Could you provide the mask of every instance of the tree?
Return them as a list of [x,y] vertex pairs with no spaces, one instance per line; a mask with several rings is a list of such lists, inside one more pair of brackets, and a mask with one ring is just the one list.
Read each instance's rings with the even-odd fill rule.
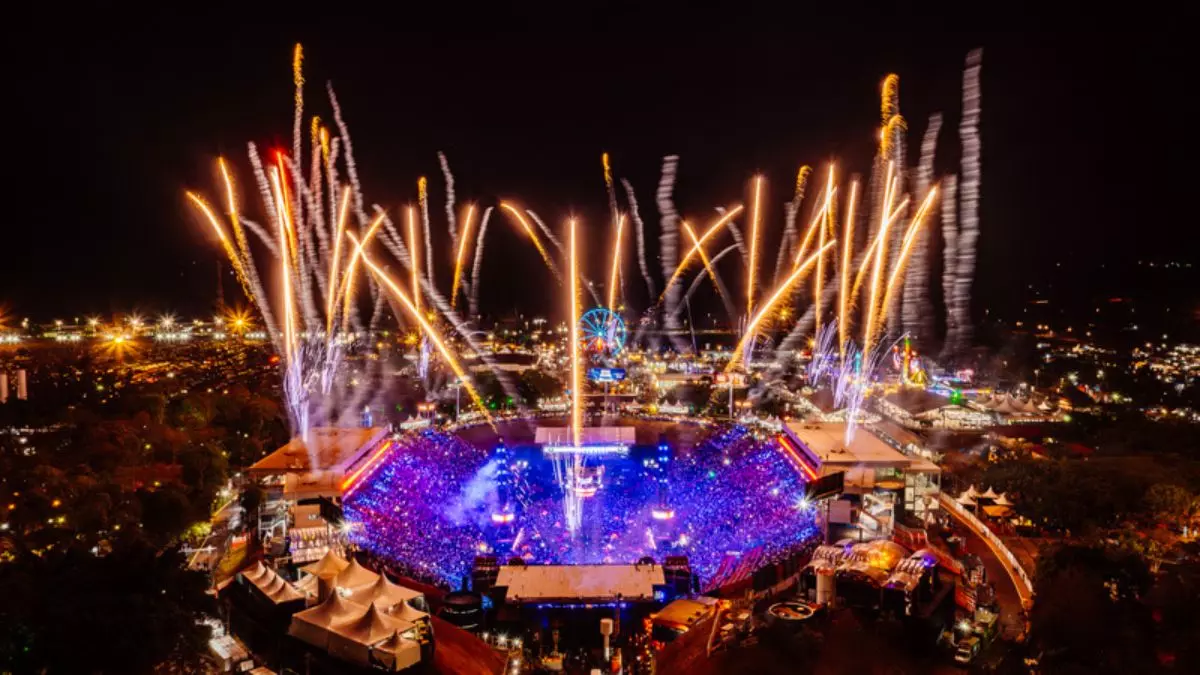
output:
[[203,612],[213,607],[205,592],[208,582],[203,574],[185,570],[183,556],[176,550],[161,552],[143,538],[132,536],[117,543],[110,555],[99,557],[77,546],[42,557],[23,554],[15,561],[0,567],[0,596],[5,600],[0,619],[0,670],[18,672],[148,673],[157,671],[200,672],[207,667],[206,646],[211,630],[198,622]]
[[1062,545],[1048,548],[1039,556],[1034,589],[1037,600],[1031,615],[1033,638],[1048,656],[1043,665],[1045,673],[1075,672],[1116,673],[1146,672],[1153,668],[1153,653],[1147,646],[1151,640],[1153,627],[1148,609],[1141,601],[1150,585],[1151,578],[1145,563],[1139,556],[1124,551],[1094,546]]
[[1187,489],[1173,484],[1156,483],[1147,490],[1145,496],[1145,503],[1151,514],[1160,521],[1176,526],[1186,523],[1190,517],[1195,498]]

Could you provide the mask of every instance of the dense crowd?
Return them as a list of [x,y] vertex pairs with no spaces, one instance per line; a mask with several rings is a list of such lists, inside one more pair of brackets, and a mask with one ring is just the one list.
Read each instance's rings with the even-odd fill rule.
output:
[[[661,493],[657,473],[655,448],[634,448],[628,456],[587,458],[587,466],[603,469],[603,486],[595,496],[581,499],[581,524],[576,532],[568,530],[562,487],[556,482],[554,462],[529,447],[510,452],[514,522],[510,528],[492,525],[491,514],[504,509],[492,451],[472,445],[451,434],[430,430],[405,436],[378,469],[345,500],[346,517],[355,524],[351,535],[360,547],[419,577],[457,586],[476,555],[519,556],[532,563],[632,563],[647,555],[661,562],[666,555],[687,554],[693,569],[703,577],[713,574],[725,556],[755,550],[764,560],[784,555],[812,540],[816,533],[813,516],[801,500],[805,483],[772,440],[759,440],[742,426],[720,427],[696,447],[672,454],[666,468],[667,489]],[[674,513],[670,519],[654,519],[654,511]]]

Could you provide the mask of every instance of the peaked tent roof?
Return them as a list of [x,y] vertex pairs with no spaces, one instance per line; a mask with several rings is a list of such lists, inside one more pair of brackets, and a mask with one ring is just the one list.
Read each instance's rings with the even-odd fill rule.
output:
[[393,618],[414,623],[427,620],[430,614],[414,608],[406,602],[401,602],[393,607],[389,614]]
[[413,628],[413,623],[393,618],[383,613],[374,602],[358,617],[335,625],[331,627],[332,632],[363,645],[372,645],[384,640],[393,635],[398,631],[403,632]]
[[356,589],[350,596],[350,601],[362,605],[378,604],[381,608],[389,609],[408,600],[423,596],[420,592],[409,589],[394,583],[383,574],[379,574],[374,582],[369,585]]
[[320,560],[300,568],[303,572],[320,577],[336,575],[346,569],[350,564],[347,560],[330,549]]
[[372,584],[380,575],[364,567],[352,558],[347,566],[336,575],[335,580],[335,584],[340,587],[355,589]]

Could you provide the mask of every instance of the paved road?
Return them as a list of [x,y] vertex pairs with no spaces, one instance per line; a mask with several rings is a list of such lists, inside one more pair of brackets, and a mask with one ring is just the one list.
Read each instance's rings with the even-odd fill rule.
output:
[[1001,621],[1005,634],[1014,635],[1023,631],[1021,594],[1003,562],[999,559],[989,544],[964,521],[960,519],[953,511],[946,510],[955,520],[958,531],[964,536],[967,552],[980,556],[988,576],[995,589],[997,600],[1001,609]]

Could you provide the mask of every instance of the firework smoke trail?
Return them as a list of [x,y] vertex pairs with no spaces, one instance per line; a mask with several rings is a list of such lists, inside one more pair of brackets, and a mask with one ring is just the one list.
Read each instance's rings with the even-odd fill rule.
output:
[[361,260],[375,278],[381,282],[402,304],[437,349],[447,364],[458,378],[489,424],[495,430],[494,421],[469,376],[449,348],[434,326],[429,323],[418,308],[398,284],[384,271],[377,266],[363,250],[363,244],[351,233],[346,233],[356,246],[355,258]]
[[459,239],[459,243],[454,273],[450,303],[451,308],[455,307],[462,276],[462,269],[464,261],[464,254],[470,239],[470,230],[472,218],[474,214],[475,208],[475,204],[470,204],[465,218],[462,233]]
[[[691,227],[685,221],[681,224],[693,244],[693,250],[700,255],[703,265],[702,272],[707,274],[711,280],[730,317],[731,322],[735,321],[736,311],[726,286],[714,267],[715,260],[710,260],[702,245],[703,240],[697,238]],[[684,297],[685,302],[689,301],[691,294],[690,290]]]
[[[611,271],[609,282],[608,307],[612,313],[616,314],[616,304],[618,280],[618,272],[620,267],[621,251],[621,243],[625,219],[624,215],[619,215],[617,218],[615,239],[613,247]],[[615,196],[612,203],[615,207]],[[611,192],[611,181],[610,183],[610,194]],[[607,169],[607,160],[605,163]]]
[[[656,201],[660,217],[660,243],[662,270],[665,278],[669,278],[678,258],[679,226],[679,216],[673,202],[673,193],[679,158],[676,154],[663,157],[661,176],[656,195]],[[673,347],[679,353],[684,353],[687,349],[687,344],[679,333],[681,327],[675,312],[680,300],[679,287],[669,284],[664,291],[666,300],[664,328]]]
[[884,269],[884,262],[887,258],[887,239],[891,220],[888,216],[894,196],[893,165],[889,162],[887,175],[888,189],[885,194],[883,202],[883,216],[874,246],[873,270],[871,275],[869,299],[863,337],[864,351],[869,354],[871,345],[876,335],[876,323],[879,310],[877,303],[878,297],[881,290],[882,273]]
[[[304,105],[303,92],[304,79],[302,66],[303,60],[303,49],[301,44],[297,43],[294,47],[293,56],[294,110],[292,156],[295,162],[300,162],[301,156],[301,142],[303,123],[303,109]],[[295,212],[299,213],[299,205],[292,207]]]
[[673,285],[686,268],[693,256],[703,252],[702,246],[705,242],[719,231],[721,227],[729,224],[744,208],[740,205],[726,212],[697,239],[693,238],[693,244],[668,279],[665,285],[663,293],[659,298],[658,302],[662,302]]
[[426,177],[420,177],[418,181],[418,198],[424,235],[424,251],[421,257],[425,265],[426,274],[431,284],[436,285],[434,274],[432,256],[433,247],[432,246],[431,229],[428,206],[428,183]]
[[902,276],[904,272],[915,241],[922,231],[922,226],[933,201],[937,197],[938,189],[935,184],[929,191],[924,201],[919,208],[903,238],[902,243],[890,276],[887,283],[882,305],[883,311],[886,312],[902,281]]
[[561,242],[554,233],[552,229],[548,227],[546,223],[531,209],[526,209],[526,212],[542,232],[547,239],[553,244],[558,251],[560,255],[565,256],[565,250]]
[[824,255],[835,242],[828,242],[824,248],[819,249],[808,259],[800,265],[779,285],[766,302],[762,303],[757,313],[747,323],[740,339],[726,368],[726,372],[733,371],[745,350],[747,340],[752,340],[759,325],[768,313],[789,290],[796,283],[802,279],[805,274],[812,269],[819,257]]
[[809,386],[816,388],[825,375],[831,371],[838,358],[834,353],[839,349],[836,345],[838,332],[838,327],[834,321],[818,330],[814,339],[811,358],[805,373]]
[[[713,280],[717,287],[718,293],[724,301],[730,325],[736,324],[736,317],[737,313],[729,294],[716,266],[726,255],[739,249],[736,244],[731,244],[710,259],[710,263],[715,276]],[[684,303],[689,302],[703,280],[709,276],[707,269],[702,269],[696,275],[684,295]],[[677,312],[682,310],[682,306]]]
[[943,293],[946,299],[947,311],[947,334],[942,353],[943,358],[954,352],[956,337],[959,331],[957,325],[958,317],[954,301],[954,292],[957,287],[955,271],[958,258],[957,185],[958,180],[956,175],[951,174],[944,178],[944,192],[941,215],[943,242]]
[[455,203],[456,197],[454,189],[454,178],[444,152],[437,152],[439,162],[444,178],[446,189],[446,204],[445,208],[447,216],[448,231],[452,242],[457,240],[457,224],[455,210]]
[[778,251],[773,282],[778,283],[788,251],[795,248],[798,237],[796,229],[796,220],[805,194],[808,178],[812,170],[810,166],[804,165],[798,171],[794,195],[792,199],[785,205],[785,223],[784,230]]
[[962,179],[961,190],[962,226],[960,247],[957,252],[955,276],[954,310],[958,318],[956,322],[957,329],[953,346],[955,352],[960,353],[968,347],[972,338],[972,328],[970,316],[970,296],[976,257],[976,246],[979,235],[979,208],[981,177],[980,159],[981,147],[979,128],[981,105],[980,77],[982,57],[982,49],[975,49],[968,54],[963,77],[963,114],[959,129],[962,146]]
[[480,287],[479,280],[484,250],[485,236],[493,207],[489,206],[485,210],[480,222],[480,226],[476,241],[474,258],[471,277],[469,301],[469,311],[471,316],[475,317],[479,316],[478,300]]
[[562,282],[562,276],[557,266],[547,252],[538,236],[520,210],[506,202],[501,202],[500,207],[510,213],[514,217],[521,228],[530,239],[548,267],[560,283]]
[[638,204],[632,185],[626,180],[622,178],[621,182],[624,188],[630,208],[630,216],[636,228],[639,269],[647,286],[649,297],[653,298],[657,296],[654,284],[646,260],[644,222],[640,216]]
[[[904,293],[902,305],[902,318],[903,332],[916,336],[920,341],[932,334],[932,307],[928,299],[929,275],[929,232],[922,230],[915,244],[904,285]],[[942,121],[940,114],[935,113],[930,116],[921,144],[921,151],[916,178],[917,195],[925,195],[933,182],[933,164]]]

